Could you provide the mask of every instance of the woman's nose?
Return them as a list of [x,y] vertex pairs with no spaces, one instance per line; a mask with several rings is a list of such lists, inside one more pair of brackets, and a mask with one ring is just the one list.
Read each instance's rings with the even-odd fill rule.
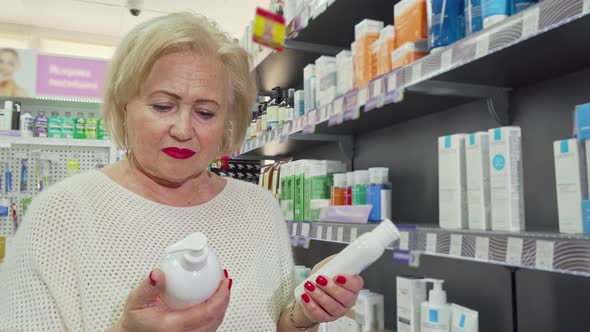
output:
[[170,134],[177,139],[181,141],[187,141],[193,138],[194,134],[194,131],[192,127],[191,120],[191,112],[182,111],[178,112],[170,131]]

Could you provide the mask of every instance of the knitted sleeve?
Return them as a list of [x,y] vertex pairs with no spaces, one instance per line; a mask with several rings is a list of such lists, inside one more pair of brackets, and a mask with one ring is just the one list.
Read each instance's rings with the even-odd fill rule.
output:
[[294,279],[293,270],[294,272],[294,262],[290,239],[287,228],[287,225],[285,221],[277,199],[272,199],[272,211],[271,215],[276,227],[277,234],[276,235],[278,249],[277,254],[280,258],[281,262],[281,270],[283,290],[280,307],[282,309],[287,307],[293,301]]
[[77,279],[77,269],[75,249],[82,218],[74,197],[64,189],[52,190],[53,188],[35,198],[15,236],[13,253],[8,256],[0,276],[0,331],[81,331],[82,327]]

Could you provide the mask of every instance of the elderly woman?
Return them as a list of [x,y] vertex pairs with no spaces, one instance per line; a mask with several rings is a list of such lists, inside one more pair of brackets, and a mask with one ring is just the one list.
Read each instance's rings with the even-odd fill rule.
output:
[[[91,171],[67,179],[39,195],[31,206],[14,240],[14,253],[8,257],[0,282],[0,330],[19,331],[91,330],[134,331],[278,331],[316,330],[319,322],[332,321],[344,315],[355,302],[363,283],[359,276],[342,275],[332,279],[321,276],[314,283],[306,283],[306,293],[299,299],[293,299],[292,256],[286,227],[277,203],[272,196],[259,187],[240,181],[221,178],[206,170],[210,161],[235,150],[241,143],[248,125],[255,96],[255,83],[249,71],[249,58],[245,51],[204,17],[184,13],[164,16],[140,24],[125,37],[114,56],[106,84],[103,115],[110,127],[114,141],[128,151],[127,158],[101,171]],[[166,288],[165,276],[157,267],[166,247],[195,231],[204,232],[223,263],[225,276],[214,294],[205,302],[183,310],[172,310],[161,300]]]

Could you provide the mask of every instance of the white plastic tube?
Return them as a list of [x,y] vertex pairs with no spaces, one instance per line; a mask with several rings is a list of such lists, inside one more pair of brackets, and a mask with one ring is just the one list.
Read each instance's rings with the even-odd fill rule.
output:
[[300,300],[304,291],[304,284],[308,281],[314,282],[320,274],[329,278],[333,278],[339,274],[356,275],[363,271],[367,267],[376,261],[383,253],[388,245],[400,238],[400,234],[396,226],[389,220],[383,220],[373,231],[363,234],[345,248],[324,266],[295,288],[295,299]]

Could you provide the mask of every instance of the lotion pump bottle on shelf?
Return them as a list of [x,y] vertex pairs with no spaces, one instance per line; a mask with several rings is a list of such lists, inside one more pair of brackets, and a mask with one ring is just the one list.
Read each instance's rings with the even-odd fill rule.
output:
[[432,283],[433,285],[433,289],[429,291],[428,300],[421,304],[421,332],[451,332],[451,307],[447,302],[447,297],[446,292],[442,289],[443,280],[431,279],[424,279],[423,282]]

